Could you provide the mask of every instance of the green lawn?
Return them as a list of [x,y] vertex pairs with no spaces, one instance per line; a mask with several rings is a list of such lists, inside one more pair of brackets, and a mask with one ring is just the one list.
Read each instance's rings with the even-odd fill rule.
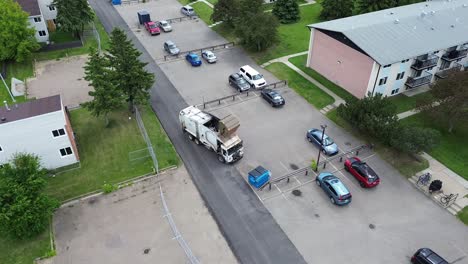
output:
[[310,104],[314,105],[317,109],[321,109],[326,106],[334,102],[333,98],[319,88],[288,67],[282,63],[274,63],[266,67],[266,69],[273,73],[277,78],[283,80],[287,80],[290,87],[307,100]]
[[468,206],[467,206],[463,208],[462,211],[459,212],[457,216],[465,225],[468,225]]
[[389,97],[391,102],[396,105],[397,111],[397,113],[400,113],[416,108],[416,105],[417,101],[422,99],[423,98],[428,97],[431,95],[427,92],[419,94],[409,97],[403,94],[400,94],[395,96]]
[[300,7],[301,13],[301,18],[299,22],[292,24],[283,24],[279,26],[278,33],[280,40],[276,45],[263,52],[255,53],[250,53],[259,64],[262,64],[270,60],[291,54],[302,52],[307,50],[308,48],[310,36],[310,32],[306,25],[318,22],[320,21],[319,16],[322,8],[320,4],[316,3],[317,4],[308,5]]
[[74,36],[70,33],[57,30],[58,31],[52,32],[50,34],[50,41],[54,42],[55,43],[64,43],[79,40],[79,39]]
[[304,55],[295,57],[289,59],[290,62],[307,74],[326,87],[340,97],[346,100],[348,100],[351,98],[355,98],[354,96],[344,89],[329,80],[314,70],[308,67],[306,67],[307,55]]
[[196,2],[198,3],[191,4],[191,5],[195,11],[198,17],[202,19],[207,25],[209,25],[213,24],[213,21],[211,19],[211,14],[213,13],[213,9],[203,2]]
[[206,0],[209,2],[214,5],[219,1],[217,0]]
[[437,129],[441,134],[441,141],[439,146],[432,150],[429,154],[459,175],[468,180],[468,123],[458,124],[450,134],[447,130],[447,125],[442,123],[427,116],[423,113],[420,113],[401,120],[402,123],[406,125],[432,128]]
[[412,157],[406,154],[403,154],[391,148],[384,146],[373,140],[364,136],[360,133],[352,128],[350,124],[339,116],[336,109],[333,109],[326,114],[327,117],[334,122],[339,126],[352,133],[356,137],[366,142],[373,143],[375,146],[375,150],[379,155],[383,159],[390,164],[395,168],[403,175],[409,178],[416,173],[428,168],[429,165],[427,160],[426,160],[421,157],[419,161]]
[[26,240],[21,240],[11,239],[6,237],[0,236],[0,263],[5,264],[32,264],[34,260],[38,257],[44,256],[50,249],[50,242],[49,229],[47,228],[44,232],[36,237]]
[[[73,128],[76,134],[82,168],[62,173],[50,178],[47,192],[60,200],[65,200],[86,193],[100,189],[104,183],[116,183],[152,172],[152,163],[149,157],[137,160],[132,159],[147,155],[146,146],[134,118],[129,119],[129,113],[124,110],[116,112],[110,115],[110,126],[105,128],[103,118],[95,118],[85,109],[71,110],[71,120]],[[143,114],[148,132],[155,146],[155,151],[161,168],[178,164],[178,158],[172,146],[157,120],[149,109],[145,108]]]
[[[33,76],[32,61],[28,59],[27,61],[19,63],[8,64],[7,69],[8,74],[9,74],[8,78],[5,78],[5,82],[7,83],[8,87],[11,87],[11,75],[18,79],[23,81],[27,78]],[[6,101],[10,103],[12,102],[11,98],[3,82],[0,81],[0,102]],[[14,99],[18,102],[23,102],[26,100],[24,96],[19,96]]]

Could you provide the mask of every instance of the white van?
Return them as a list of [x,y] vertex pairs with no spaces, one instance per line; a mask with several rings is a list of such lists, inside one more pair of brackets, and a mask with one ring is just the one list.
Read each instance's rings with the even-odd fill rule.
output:
[[240,68],[240,72],[239,73],[249,83],[252,88],[258,88],[266,85],[267,84],[264,78],[263,79],[263,75],[258,72],[250,66],[249,65],[245,65]]

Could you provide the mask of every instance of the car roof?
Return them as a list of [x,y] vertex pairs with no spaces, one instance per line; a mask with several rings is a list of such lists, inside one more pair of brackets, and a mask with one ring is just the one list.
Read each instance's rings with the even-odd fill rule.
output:
[[209,54],[214,54],[212,51],[208,50],[204,50],[203,52]]
[[149,21],[145,23],[152,25],[150,24],[155,24],[155,22],[153,21]]
[[230,75],[232,77],[237,79],[244,78],[238,73],[234,73]]
[[165,20],[161,20],[160,23],[169,23]]
[[335,177],[336,178],[328,179],[327,178],[327,182],[329,182],[331,186],[335,189],[338,195],[345,195],[350,193],[348,189],[346,187],[340,180],[339,178]]
[[174,42],[170,40],[167,40],[165,43],[169,45],[174,44]]
[[431,264],[448,264],[448,262],[441,257],[436,253],[430,249],[428,248],[423,248],[420,250],[420,254],[430,261]]
[[198,58],[198,55],[195,53],[188,53],[188,57],[189,56],[193,58]]

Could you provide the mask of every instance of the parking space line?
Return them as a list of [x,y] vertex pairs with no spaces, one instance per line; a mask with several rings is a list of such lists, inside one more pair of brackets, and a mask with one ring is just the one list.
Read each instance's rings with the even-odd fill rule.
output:
[[288,200],[286,196],[284,194],[276,184],[273,184],[284,198],[287,200]]
[[292,177],[301,185],[303,184],[298,180],[296,176]]

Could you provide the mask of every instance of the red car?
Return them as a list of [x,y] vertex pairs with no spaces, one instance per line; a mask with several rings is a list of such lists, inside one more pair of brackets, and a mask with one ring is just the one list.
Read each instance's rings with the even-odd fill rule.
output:
[[158,26],[155,22],[151,21],[149,22],[145,22],[144,25],[146,30],[152,35],[158,35],[160,34],[160,30]]
[[346,160],[344,164],[345,170],[351,173],[360,183],[361,187],[368,188],[375,187],[380,183],[380,179],[373,169],[366,163],[361,161],[358,157],[353,157]]

